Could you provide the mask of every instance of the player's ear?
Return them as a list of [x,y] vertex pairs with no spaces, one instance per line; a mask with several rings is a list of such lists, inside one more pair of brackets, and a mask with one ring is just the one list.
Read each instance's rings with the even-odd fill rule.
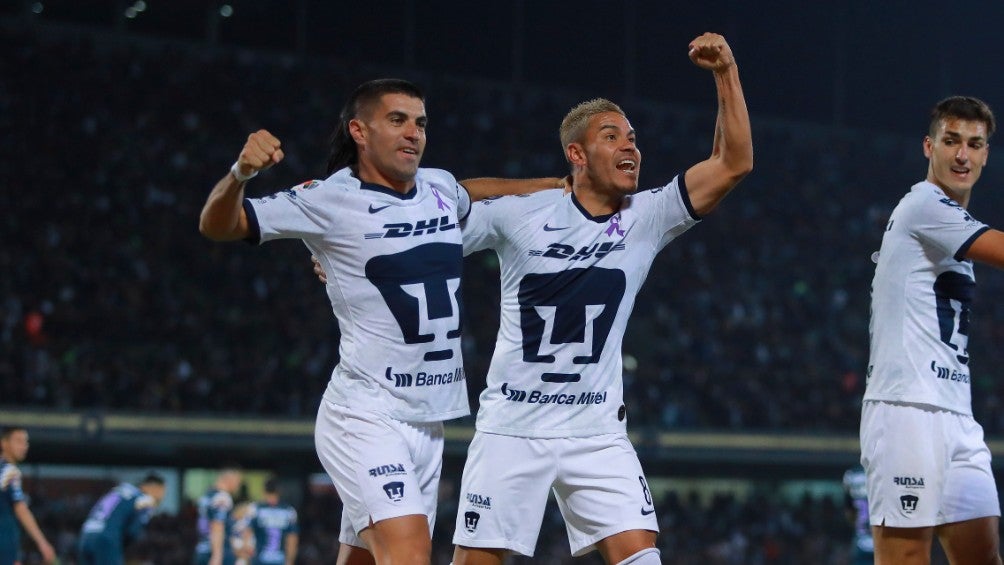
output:
[[575,166],[585,166],[587,161],[584,149],[581,143],[573,142],[566,147],[566,157],[569,162],[570,163]]
[[925,136],[923,143],[923,148],[924,154],[926,158],[930,159],[933,149],[933,141],[930,136]]
[[357,119],[353,119],[348,122],[348,130],[349,134],[357,145],[364,143],[366,139],[367,133],[365,124],[361,121]]

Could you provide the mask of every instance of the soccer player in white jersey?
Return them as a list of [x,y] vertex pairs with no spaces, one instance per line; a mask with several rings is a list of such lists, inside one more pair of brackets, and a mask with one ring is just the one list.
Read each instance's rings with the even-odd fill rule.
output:
[[458,223],[468,213],[471,201],[491,194],[557,186],[559,178],[522,182],[481,179],[462,186],[447,171],[418,168],[425,147],[427,119],[422,92],[406,80],[382,79],[361,84],[346,102],[333,138],[327,179],[310,182],[264,198],[244,199],[245,181],[284,158],[279,140],[264,129],[251,135],[230,172],[217,183],[208,198],[200,217],[200,231],[212,240],[249,240],[257,244],[279,238],[300,238],[328,272],[327,292],[340,328],[339,360],[320,404],[315,431],[315,443],[319,459],[332,478],[345,507],[343,520],[349,527],[339,539],[351,544],[339,562],[367,562],[370,556],[357,551],[359,561],[352,561],[352,550],[365,544],[377,563],[429,564],[443,445],[442,421],[469,414],[460,345],[462,247]]
[[637,193],[641,158],[632,126],[620,108],[608,100],[593,100],[574,107],[561,124],[560,137],[573,174],[572,192],[550,191],[478,202],[462,225],[465,252],[494,248],[500,259],[502,283],[500,328],[465,467],[455,533],[454,565],[500,565],[511,551],[532,557],[550,489],[554,492],[565,521],[573,556],[597,549],[607,563],[643,565],[660,563],[656,542],[657,516],[642,467],[627,435],[622,376],[622,339],[635,299],[657,253],[711,211],[753,167],[750,123],[732,50],[721,35],[705,33],[689,44],[689,56],[697,66],[713,71],[720,105],[711,156],[657,188]]
[[1000,564],[998,525],[1001,508],[982,428],[972,417],[968,344],[970,309],[975,287],[973,260],[1004,268],[1004,232],[991,229],[967,212],[973,187],[988,159],[988,141],[996,126],[990,107],[976,98],[956,96],[936,104],[922,148],[929,162],[927,179],[914,185],[893,210],[883,236],[872,286],[869,366],[860,427],[862,464],[866,471],[870,519],[874,535],[876,564],[929,564],[933,538],[936,534],[952,564]]

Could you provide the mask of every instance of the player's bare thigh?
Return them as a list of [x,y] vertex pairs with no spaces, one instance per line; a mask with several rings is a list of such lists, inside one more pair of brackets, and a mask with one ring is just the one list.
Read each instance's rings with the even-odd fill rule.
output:
[[871,526],[875,545],[875,565],[929,565],[934,531],[934,527],[908,528],[899,528],[884,526]]
[[645,549],[656,547],[657,534],[653,531],[636,529],[620,532],[596,542],[596,547],[607,564],[616,564]]
[[432,545],[427,516],[414,514],[381,520],[359,532],[359,537],[372,551],[343,543],[340,548],[337,565],[356,565],[393,564],[430,565]]
[[502,565],[505,559],[511,552],[505,549],[498,549],[480,548],[457,546],[455,550],[452,565]]
[[936,532],[948,558],[953,565],[982,565],[989,564],[1000,565],[1002,561],[999,550],[999,518],[994,516],[947,524],[937,527]]

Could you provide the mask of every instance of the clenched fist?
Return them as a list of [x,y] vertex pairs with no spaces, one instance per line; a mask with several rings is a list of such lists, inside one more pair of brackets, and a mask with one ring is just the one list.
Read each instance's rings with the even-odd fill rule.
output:
[[705,33],[690,42],[688,54],[691,60],[699,67],[716,72],[723,72],[736,63],[730,47],[722,35],[711,33]]
[[280,162],[284,157],[280,141],[264,128],[249,135],[247,140],[237,160],[237,167],[242,175],[246,177],[268,168]]

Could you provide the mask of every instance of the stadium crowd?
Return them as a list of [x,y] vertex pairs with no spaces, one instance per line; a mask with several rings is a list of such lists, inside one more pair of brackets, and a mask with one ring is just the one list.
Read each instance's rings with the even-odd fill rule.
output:
[[[664,563],[674,565],[706,564],[711,565],[793,565],[807,563],[842,565],[847,563],[851,528],[843,512],[842,503],[826,496],[805,495],[796,502],[784,502],[772,496],[756,494],[742,498],[724,492],[704,499],[696,493],[670,491],[657,501],[662,531],[658,541]],[[189,503],[178,514],[156,514],[147,527],[145,536],[126,550],[128,562],[161,565],[186,565],[191,562],[191,550],[195,542],[196,509]],[[336,495],[315,495],[306,498],[300,512],[300,548],[297,560],[298,565],[328,565],[339,548],[337,538],[341,505]],[[65,565],[74,564],[79,527],[94,501],[87,497],[62,497],[36,490],[33,509]],[[570,556],[563,523],[553,499],[549,504],[534,558],[512,557],[509,565],[537,563],[560,564],[598,564],[603,562],[596,553],[579,559]],[[456,485],[448,481],[444,485],[434,537],[433,563],[449,563],[452,557],[452,535]],[[29,552],[25,565],[37,563],[37,556]]]
[[[5,28],[0,33],[0,147],[0,181],[8,203],[0,211],[0,267],[0,406],[312,418],[337,355],[337,329],[305,247],[274,243],[259,251],[209,243],[196,230],[199,210],[211,185],[226,172],[248,133],[264,126],[281,138],[288,159],[249,185],[256,196],[320,175],[340,99],[358,82],[378,75],[405,74],[427,89],[431,142],[423,164],[450,170],[460,178],[479,176],[557,176],[566,171],[556,130],[563,114],[578,101],[605,93],[534,89],[289,56],[60,32]],[[911,137],[775,121],[757,114],[751,101],[757,169],[705,223],[668,247],[654,265],[625,340],[626,396],[631,428],[851,433],[857,429],[867,358],[869,286],[882,229],[896,201],[925,170],[920,148],[924,116]],[[809,496],[794,504],[756,496],[744,499],[722,494],[707,502],[685,493],[670,493],[659,504],[663,531],[659,539],[667,563],[826,563],[840,563],[850,530],[838,501]],[[624,100],[645,156],[641,185],[655,187],[710,152],[710,112],[653,101]],[[1004,362],[1002,318],[1004,277],[977,267],[980,286],[971,328],[975,414],[990,435],[1004,433],[1004,382],[993,378]],[[474,403],[490,359],[497,325],[498,274],[495,256],[479,253],[466,262],[466,363]],[[193,516],[190,510],[154,518],[149,536],[131,551],[163,563],[187,563]],[[337,502],[313,497],[304,506],[301,564],[327,563],[337,541]],[[63,555],[70,556],[76,530],[92,501],[37,498],[32,506]],[[569,558],[560,518],[552,504],[538,550],[540,562],[559,563]],[[435,562],[448,562],[454,516],[448,505],[440,509]],[[1001,224],[990,212],[1004,209],[1000,194],[980,189],[971,208],[984,221]],[[991,167],[984,185],[992,188],[1002,177]]]

